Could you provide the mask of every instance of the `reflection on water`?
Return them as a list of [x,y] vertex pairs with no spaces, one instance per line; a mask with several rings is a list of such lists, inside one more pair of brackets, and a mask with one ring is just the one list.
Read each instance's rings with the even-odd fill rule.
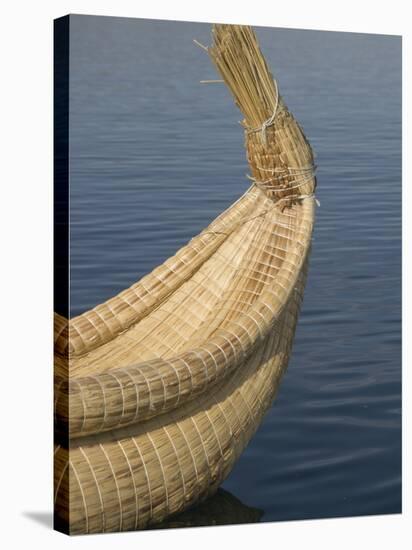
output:
[[[317,152],[319,202],[307,287],[290,364],[275,403],[223,487],[253,507],[264,510],[264,521],[400,512],[401,503],[401,293],[400,289],[401,237],[401,41],[397,37],[339,33],[258,28],[258,36],[269,63],[279,80],[281,93],[301,124]],[[210,25],[75,16],[72,21],[70,102],[71,251],[71,314],[77,315],[124,289],[160,263],[199,231],[249,187],[239,113],[223,84],[200,85],[199,80],[217,78],[206,53],[192,44],[193,37],[206,44],[210,43]]]
[[252,523],[256,523],[260,521],[263,515],[263,511],[259,509],[245,505],[237,498],[227,491],[220,488],[214,496],[182,513],[178,514],[152,528],[174,528],[200,526],[207,526],[237,524]]

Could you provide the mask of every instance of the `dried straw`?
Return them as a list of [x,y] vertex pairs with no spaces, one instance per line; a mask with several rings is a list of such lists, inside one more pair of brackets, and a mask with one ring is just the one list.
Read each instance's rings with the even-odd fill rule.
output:
[[[304,134],[285,106],[260,51],[253,31],[248,27],[215,25],[213,31],[214,45],[208,52],[245,116],[246,147],[254,183],[244,196],[171,258],[126,291],[69,322],[56,315],[55,330],[56,394],[56,428],[61,437],[55,456],[55,486],[56,514],[71,533],[81,533],[135,529],[154,524],[214,493],[253,434],[271,402],[288,361],[305,280],[314,216],[313,155]],[[69,446],[63,442],[69,433]]]

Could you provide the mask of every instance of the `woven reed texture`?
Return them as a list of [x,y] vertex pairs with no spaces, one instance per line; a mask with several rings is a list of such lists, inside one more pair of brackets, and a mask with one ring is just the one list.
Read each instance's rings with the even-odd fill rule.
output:
[[244,365],[213,392],[203,394],[200,399],[186,407],[135,425],[94,436],[71,440],[69,461],[66,448],[57,447],[55,453],[55,501],[61,517],[70,519],[70,533],[77,534],[131,530],[147,527],[163,520],[170,515],[181,511],[214,493],[231,470],[235,462],[259,425],[275,394],[288,360],[304,284],[305,269],[303,269],[289,303],[279,320],[279,324]]
[[[57,517],[73,534],[136,529],[155,524],[214,493],[254,433],[273,398],[288,361],[304,286],[313,225],[315,180],[312,151],[300,127],[288,111],[260,51],[253,31],[248,27],[214,25],[214,44],[209,53],[244,115],[245,138],[253,185],[240,199],[171,258],[126,291],[86,313],[69,321],[55,315],[55,410],[56,434],[62,438],[55,451],[55,506]],[[63,442],[65,433],[70,436],[70,444]]]

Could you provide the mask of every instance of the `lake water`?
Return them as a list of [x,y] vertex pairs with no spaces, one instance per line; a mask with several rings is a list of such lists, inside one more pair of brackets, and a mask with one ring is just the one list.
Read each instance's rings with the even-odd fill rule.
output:
[[[257,513],[246,514],[247,521],[269,521],[401,512],[401,38],[390,36],[261,28],[256,33],[286,102],[302,126],[317,154],[319,207],[308,281],[290,364],[273,407],[223,486],[234,501]],[[210,44],[210,25],[203,24],[76,16],[71,18],[70,136],[71,276],[71,315],[79,314],[126,288],[169,256],[235,200],[249,185],[239,114],[224,84],[199,84],[200,80],[218,78],[205,52],[191,43],[194,37],[204,44]],[[217,506],[202,507],[202,514],[214,514]],[[235,512],[229,521],[237,522]]]

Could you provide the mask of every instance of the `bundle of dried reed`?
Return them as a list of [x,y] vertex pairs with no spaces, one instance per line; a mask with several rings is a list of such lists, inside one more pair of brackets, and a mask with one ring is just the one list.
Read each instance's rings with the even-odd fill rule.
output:
[[[213,31],[214,45],[207,50],[244,115],[246,146],[253,184],[246,194],[171,258],[129,289],[69,322],[57,316],[55,332],[56,389],[55,396],[56,431],[63,439],[55,448],[55,500],[58,522],[73,534],[143,528],[184,509],[214,493],[254,433],[273,398],[288,361],[304,286],[314,218],[315,185],[312,151],[300,127],[288,111],[259,48],[253,31],[248,27],[215,25]],[[71,441],[64,443],[66,433]]]

